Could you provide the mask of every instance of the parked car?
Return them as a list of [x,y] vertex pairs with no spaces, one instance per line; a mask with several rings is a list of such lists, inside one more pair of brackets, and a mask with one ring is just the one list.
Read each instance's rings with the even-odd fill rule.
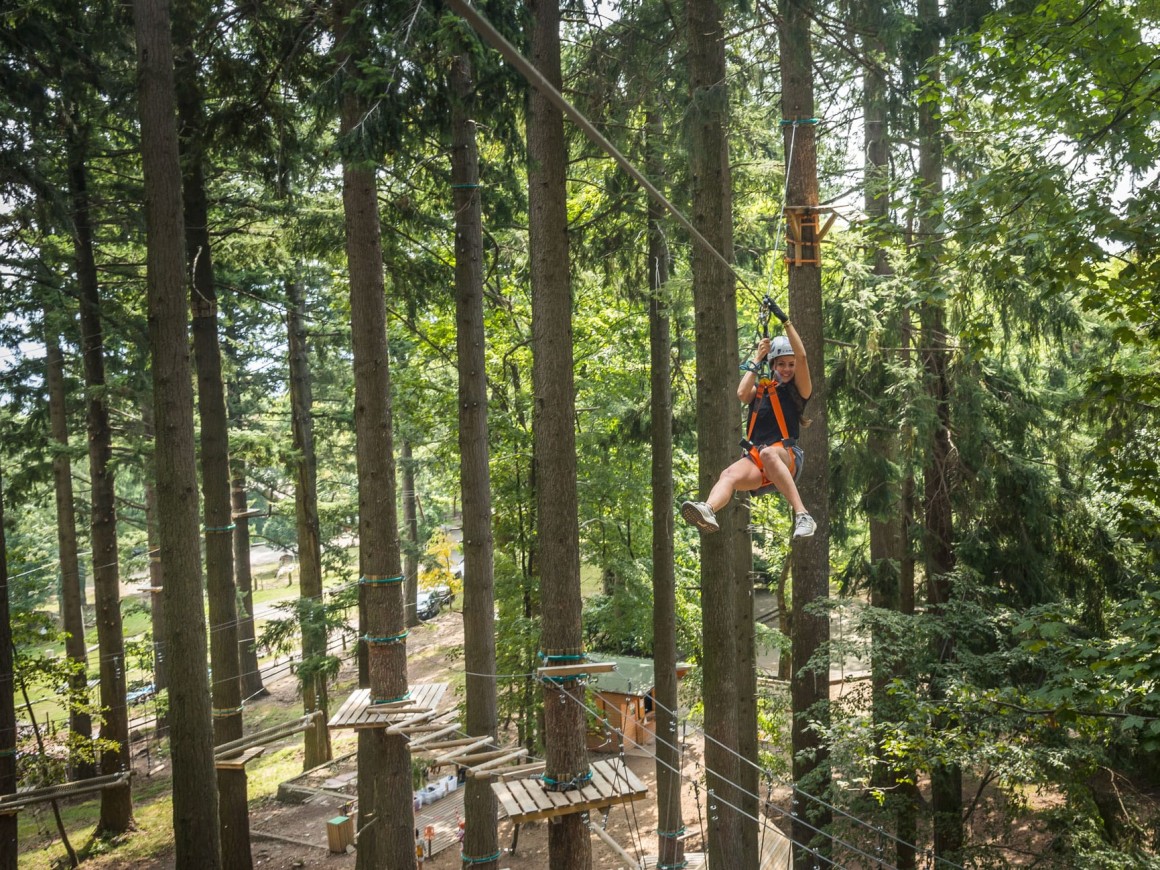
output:
[[446,585],[439,585],[431,588],[430,593],[439,600],[441,608],[443,606],[449,607],[453,604],[454,596],[450,587]]
[[431,590],[420,590],[417,595],[416,609],[417,615],[420,620],[428,620],[433,618],[440,613],[442,605],[441,599]]

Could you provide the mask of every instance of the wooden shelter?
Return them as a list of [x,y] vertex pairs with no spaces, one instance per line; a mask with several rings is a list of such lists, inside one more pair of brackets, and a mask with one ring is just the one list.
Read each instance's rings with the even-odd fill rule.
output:
[[[617,670],[595,675],[589,687],[590,703],[603,721],[590,727],[588,738],[589,749],[598,752],[619,752],[622,748],[651,747],[655,740],[656,715],[653,702],[655,681],[653,659],[628,656],[613,657],[604,655],[604,660],[615,663]],[[677,671],[678,680],[683,678],[692,665],[678,662]]]

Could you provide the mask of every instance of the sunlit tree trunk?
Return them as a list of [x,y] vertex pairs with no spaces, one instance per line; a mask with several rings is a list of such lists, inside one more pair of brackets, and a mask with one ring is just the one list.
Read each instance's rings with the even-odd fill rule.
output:
[[[829,843],[814,830],[828,826],[832,818],[829,809],[809,796],[828,796],[830,776],[828,752],[819,734],[809,726],[809,719],[828,720],[829,669],[807,670],[809,661],[829,643],[829,613],[811,611],[810,606],[829,597],[828,426],[820,264],[788,265],[788,291],[791,316],[807,350],[813,390],[806,413],[813,424],[802,429],[800,442],[808,459],[797,483],[802,499],[817,523],[816,535],[793,543],[792,638],[793,675],[791,684],[793,773],[797,814],[791,826],[791,836],[796,844],[811,844],[814,852],[797,846],[794,850],[795,868],[828,867]],[[782,17],[779,39],[781,54],[782,116],[788,122],[806,122],[815,116],[810,24],[814,14],[811,0],[782,0],[779,7]],[[815,127],[812,123],[787,124],[783,129],[787,163],[786,206],[793,208],[818,205]],[[817,240],[803,227],[798,251],[813,249],[822,257]]]
[[[192,280],[190,298],[199,419],[205,562],[209,607],[214,735],[216,745],[241,738],[243,726],[239,665],[237,599],[233,573],[233,532],[228,449],[228,432],[217,318],[217,303],[204,168],[206,137],[203,100],[198,75],[199,60],[193,42],[193,33],[207,21],[200,4],[187,2],[178,7],[175,32],[177,50],[176,87],[183,176],[183,198],[187,256]],[[218,777],[223,865],[228,870],[248,870],[252,867],[245,772],[221,770]]]
[[[947,373],[949,345],[947,338],[940,277],[943,176],[943,127],[938,99],[926,98],[918,104],[919,137],[918,256],[920,273],[927,286],[926,298],[921,307],[921,354],[927,393],[936,414],[923,473],[924,535],[928,603],[935,615],[941,612],[952,595],[951,573],[955,565],[953,520],[950,498],[950,391]],[[957,764],[936,764],[931,771],[931,799],[936,857],[957,863],[963,843],[962,771]],[[918,0],[918,56],[922,59],[929,86],[936,87],[941,78],[937,60],[942,23],[937,0]],[[940,641],[936,652],[940,664],[954,657],[953,643]],[[938,675],[931,680],[930,693],[936,701],[946,692]]]
[[[17,788],[16,738],[17,734],[15,707],[14,661],[9,596],[9,585],[4,517],[3,477],[0,473],[0,795],[16,794]],[[0,814],[0,870],[18,870],[18,814]]]
[[[541,579],[542,635],[541,648],[547,655],[577,655],[583,652],[576,480],[571,286],[567,227],[565,170],[567,155],[562,113],[535,89],[530,95],[527,126],[528,156],[530,264],[533,322],[533,443],[537,484],[537,555]],[[544,685],[546,778],[565,784],[587,774],[585,690],[580,680]],[[559,0],[530,0],[531,18],[530,53],[533,64],[555,88],[561,89]],[[580,814],[563,815],[549,827],[549,864],[560,870],[582,870],[591,864],[591,839]]]
[[251,562],[251,542],[246,483],[247,461],[236,456],[231,456],[231,508],[234,525],[233,546],[236,585],[241,609],[239,616],[239,663],[241,692],[244,703],[269,694],[263,683],[257,651],[254,616],[253,581]]
[[[142,397],[140,404],[144,439],[146,443],[144,460],[145,470],[143,482],[146,537],[149,552],[150,616],[153,638],[154,688],[157,693],[167,691],[169,686],[167,663],[167,654],[164,641],[166,635],[164,597],[162,593],[164,585],[164,567],[160,551],[158,505],[156,486],[157,474],[155,458],[155,435],[153,399],[151,391],[147,390]],[[157,715],[156,733],[160,736],[168,733],[168,709],[161,709]]]
[[[755,866],[758,830],[744,815],[756,816],[754,800],[739,787],[753,776],[739,754],[751,743],[748,734],[757,725],[742,720],[752,705],[747,695],[752,674],[737,678],[754,632],[744,603],[752,595],[741,588],[749,581],[742,568],[749,545],[745,510],[738,504],[719,513],[721,532],[701,537],[701,572],[704,651],[705,730],[712,740],[706,747],[707,785],[714,808],[707,823],[710,866]],[[732,190],[727,136],[729,109],[722,10],[717,0],[688,0],[686,10],[691,104],[688,121],[694,226],[727,260],[732,260]],[[693,281],[697,367],[698,491],[706,495],[722,469],[737,457],[737,427],[740,417],[735,395],[738,357],[735,280],[726,265],[696,244],[690,251]]]
[[[91,543],[100,663],[99,667],[102,716],[101,739],[108,742],[101,754],[101,774],[113,774],[129,768],[129,739],[124,650],[120,604],[119,556],[116,525],[115,475],[111,461],[112,448],[105,373],[104,338],[99,285],[93,246],[86,172],[87,148],[83,131],[73,128],[69,137],[69,172],[78,291],[80,298],[81,345],[86,392],[88,445],[91,487]],[[102,790],[99,830],[103,836],[124,833],[133,826],[131,790],[128,785]]]
[[[648,241],[647,262],[649,289],[652,526],[654,671],[657,799],[658,805],[658,865],[679,866],[683,859],[681,796],[681,757],[676,712],[678,705],[676,622],[676,596],[673,537],[672,420],[670,309],[668,282],[670,257],[662,225],[664,214],[662,207],[650,198],[648,205]],[[664,133],[661,113],[653,108],[647,113],[647,175],[656,183],[664,174],[661,146]]]
[[[288,309],[287,316],[292,423],[296,484],[295,493],[300,597],[312,603],[302,609],[302,658],[305,663],[326,656],[328,634],[315,618],[306,616],[323,605],[320,529],[317,502],[316,464],[312,412],[312,396],[305,315],[305,293],[301,282],[295,279],[287,282]],[[326,678],[308,669],[301,677],[303,705],[305,713],[322,711],[322,721],[310,727],[304,734],[304,769],[309,770],[331,759],[332,750],[326,721],[329,717]]]
[[[473,119],[474,83],[470,57],[464,50],[451,60],[450,82],[452,95],[452,182],[456,218],[455,237],[455,267],[459,417],[459,445],[463,507],[464,636],[465,640],[467,735],[496,738],[496,682],[485,674],[495,673],[496,653],[488,431],[488,396],[485,352],[482,225],[475,123]],[[462,850],[479,870],[495,870],[499,857],[496,797],[487,778],[468,778],[465,799],[466,832]]]
[[163,0],[134,0],[142,161],[144,173],[149,331],[155,413],[160,548],[165,562],[165,611],[183,618],[166,620],[165,646],[169,653],[170,707],[181,714],[171,717],[175,867],[179,870],[212,870],[222,867],[209,688],[206,669],[207,647],[198,533],[198,493],[194,443],[193,405],[183,242],[184,235],[169,13]]
[[414,463],[411,442],[404,439],[400,453],[400,465],[403,477],[403,486],[402,499],[406,540],[404,560],[406,618],[408,627],[417,626],[420,622],[417,611],[419,556],[419,532],[417,514],[417,499]]
[[[342,0],[332,7],[336,66],[343,80],[339,132],[346,150],[343,160],[343,198],[355,383],[354,417],[359,497],[359,544],[366,620],[362,627],[368,637],[396,639],[367,645],[367,667],[372,700],[398,700],[407,694],[405,619],[401,575],[401,557],[398,534],[381,234],[374,163],[355,143],[354,131],[364,121],[368,108],[356,85],[360,61],[368,54],[371,28],[366,9]],[[412,809],[411,760],[405,736],[387,735],[385,729],[361,729],[359,735],[359,793],[360,831],[357,870],[378,870],[383,867],[411,868],[414,861],[414,814]]]
[[[58,333],[51,323],[52,313],[45,308],[46,381],[49,394],[49,412],[53,449],[53,473],[57,526],[58,553],[60,562],[62,624],[66,633],[65,648],[66,656],[76,669],[70,677],[70,693],[75,700],[87,699],[87,657],[83,616],[83,591],[81,585],[71,464],[68,448],[69,442],[63,358]],[[92,740],[91,716],[86,709],[72,704],[69,711],[69,728],[74,741],[89,746]],[[95,775],[95,762],[74,746],[70,756],[71,779],[85,779]]]

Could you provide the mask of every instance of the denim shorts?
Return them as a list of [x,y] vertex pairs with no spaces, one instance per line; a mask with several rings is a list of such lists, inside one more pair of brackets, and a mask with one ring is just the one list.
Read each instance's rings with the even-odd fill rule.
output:
[[[785,448],[792,454],[794,461],[793,479],[796,481],[799,477],[804,466],[804,452],[800,446],[795,444]],[[766,447],[771,446],[768,444],[756,445],[759,452]],[[752,461],[752,457],[747,452],[745,455]]]

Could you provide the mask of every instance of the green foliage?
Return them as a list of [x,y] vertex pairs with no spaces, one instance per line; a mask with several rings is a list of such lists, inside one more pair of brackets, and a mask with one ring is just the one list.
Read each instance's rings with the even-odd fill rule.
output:
[[[314,637],[314,649],[325,649],[325,638],[339,632],[352,632],[346,618],[348,603],[340,598],[324,599],[300,598],[276,605],[275,610],[288,615],[281,618],[269,619],[263,627],[258,642],[260,646],[277,655],[285,655],[305,651],[304,639]],[[330,684],[337,678],[342,662],[341,657],[327,653],[313,652],[301,655],[292,667],[301,682],[320,679]]]
[[610,592],[589,598],[585,601],[584,616],[585,646],[588,650],[621,655],[652,656],[652,591],[647,579],[633,572],[623,577],[618,577]]

